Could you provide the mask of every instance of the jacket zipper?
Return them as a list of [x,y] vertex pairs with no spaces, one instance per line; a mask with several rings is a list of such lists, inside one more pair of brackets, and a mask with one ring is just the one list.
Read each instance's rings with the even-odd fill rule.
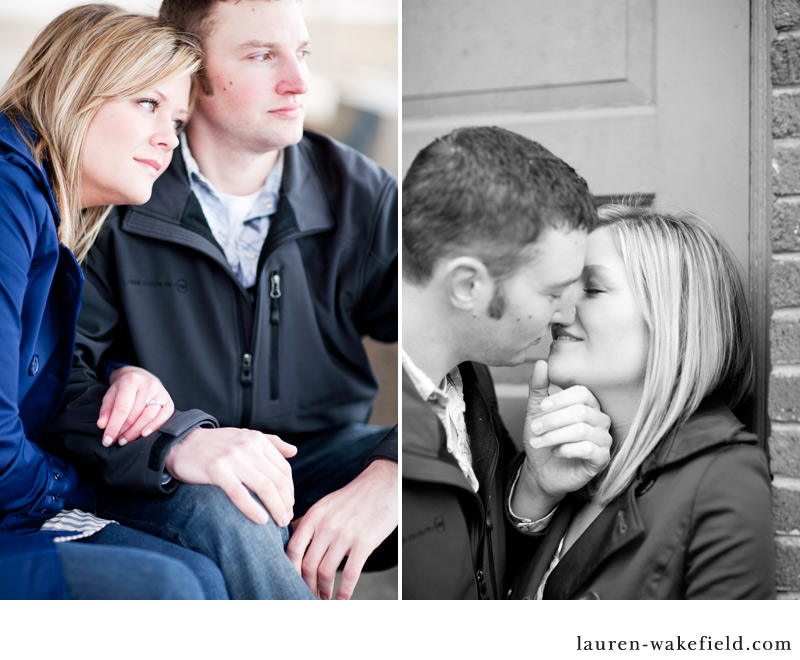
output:
[[[494,561],[494,550],[492,540],[494,525],[491,515],[491,494],[487,502],[488,508],[484,506],[482,498],[465,483],[457,486],[451,481],[437,480],[433,482],[469,491],[477,509],[477,515],[469,523],[473,531],[470,536],[475,540],[472,546],[475,565],[473,574],[475,581],[478,599],[501,598]],[[496,452],[492,458],[489,472],[493,474],[497,466],[498,456]],[[419,454],[440,463],[442,458],[423,454]],[[488,562],[484,562],[484,557],[488,554]],[[487,576],[485,569],[487,563],[489,575]]]
[[[501,597],[495,568],[492,535],[494,523],[491,518],[491,512],[492,508],[491,501],[492,493],[488,493],[487,498],[487,503],[483,521],[484,531],[487,537],[490,577],[495,599]],[[498,455],[496,451],[492,458],[489,473],[494,474],[497,467]],[[501,499],[501,506],[500,511],[502,511],[504,506]],[[501,474],[498,478],[502,478]]]
[[280,302],[282,294],[281,287],[281,277],[279,271],[272,271],[270,275],[270,323],[272,327],[270,366],[270,399],[275,400],[279,398],[280,391],[279,384],[279,350]]
[[245,303],[242,296],[237,296],[239,315],[239,323],[241,335],[242,347],[242,352],[240,360],[240,383],[243,387],[242,396],[242,400],[241,423],[243,428],[250,428],[252,413],[253,357],[251,349],[251,339],[244,307]]
[[[478,544],[476,554],[476,571],[475,575],[477,588],[478,598],[482,600],[487,598],[491,598],[485,572],[487,550],[490,558],[494,556],[491,550],[491,537],[487,534],[486,525],[487,509],[485,509],[481,500],[476,493],[479,514],[476,524],[478,526],[477,533]],[[494,572],[490,565],[491,572]]]

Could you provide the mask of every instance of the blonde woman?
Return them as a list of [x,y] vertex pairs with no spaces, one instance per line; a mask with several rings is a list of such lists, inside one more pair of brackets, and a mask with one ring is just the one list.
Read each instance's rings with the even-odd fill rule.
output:
[[[191,75],[200,65],[197,45],[152,18],[127,14],[110,5],[88,5],[67,11],[42,30],[0,93],[0,334],[4,340],[0,358],[0,598],[195,598],[227,596],[218,569],[205,557],[91,515],[96,503],[92,488],[72,466],[42,449],[38,443],[59,406],[69,373],[83,278],[78,265],[98,233],[112,203],[141,203],[149,199],[153,182],[168,163],[189,110]],[[114,441],[126,434],[131,439],[163,422],[171,406],[165,388],[146,372],[123,369],[116,373],[99,424]]]
[[[734,257],[708,224],[693,215],[659,213],[649,209],[612,205],[600,209],[600,225],[589,237],[585,268],[577,292],[574,322],[553,328],[553,342],[548,362],[535,365],[536,378],[564,387],[581,384],[591,390],[612,422],[613,456],[606,470],[583,492],[570,496],[560,505],[532,562],[522,573],[511,595],[516,598],[665,599],[759,599],[775,597],[770,481],[764,452],[731,411],[751,393],[753,363],[744,290]],[[569,460],[568,447],[556,449],[558,440],[534,422],[527,431],[528,449],[542,460]]]

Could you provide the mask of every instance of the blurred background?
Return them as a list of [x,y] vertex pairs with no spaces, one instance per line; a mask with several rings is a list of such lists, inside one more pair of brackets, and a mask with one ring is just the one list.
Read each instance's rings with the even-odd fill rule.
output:
[[[306,126],[323,132],[352,146],[375,160],[396,176],[398,172],[398,112],[399,98],[398,59],[398,0],[302,0],[301,6],[312,40],[311,75]],[[64,0],[37,0],[30,2],[3,0],[0,4],[0,84],[6,80],[39,30],[63,11],[87,2]],[[398,419],[397,344],[385,345],[365,338],[365,345],[380,383],[380,393],[371,421],[377,424],[394,424]],[[356,591],[354,598],[397,598],[397,569],[388,572],[364,575]],[[161,0],[117,0],[112,3],[132,11],[156,15]]]

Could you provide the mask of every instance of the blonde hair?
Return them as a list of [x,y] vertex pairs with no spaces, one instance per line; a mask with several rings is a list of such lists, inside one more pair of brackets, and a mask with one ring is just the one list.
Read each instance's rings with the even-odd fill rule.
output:
[[[129,13],[109,4],[90,4],[70,9],[56,18],[39,33],[0,93],[0,112],[7,114],[29,143],[36,159],[47,170],[60,214],[59,238],[82,260],[94,241],[111,206],[98,206],[82,211],[80,207],[81,169],[83,149],[89,125],[98,109],[106,101],[131,97],[181,74],[192,74],[200,67],[201,51],[192,38],[177,32],[153,17]],[[32,137],[21,128],[27,122],[37,134]]]
[[677,431],[697,409],[703,399],[715,392],[732,408],[741,403],[752,391],[754,372],[749,315],[743,282],[736,259],[728,247],[708,223],[691,213],[660,213],[648,208],[610,205],[599,208],[600,227],[608,229],[623,260],[631,286],[648,328],[650,340],[641,402],[627,434],[615,448],[609,466],[598,482],[596,500],[605,504],[619,495],[633,480],[643,462],[661,440]]

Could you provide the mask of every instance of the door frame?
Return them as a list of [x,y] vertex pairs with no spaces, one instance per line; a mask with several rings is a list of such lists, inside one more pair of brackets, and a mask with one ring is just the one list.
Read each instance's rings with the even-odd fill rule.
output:
[[751,106],[750,137],[749,289],[751,306],[751,316],[756,374],[752,426],[765,448],[769,436],[768,393],[770,366],[770,347],[769,272],[771,257],[771,239],[770,232],[772,215],[771,166],[771,105],[770,62],[771,22],[770,3],[766,0],[751,0],[751,15],[750,102]]

